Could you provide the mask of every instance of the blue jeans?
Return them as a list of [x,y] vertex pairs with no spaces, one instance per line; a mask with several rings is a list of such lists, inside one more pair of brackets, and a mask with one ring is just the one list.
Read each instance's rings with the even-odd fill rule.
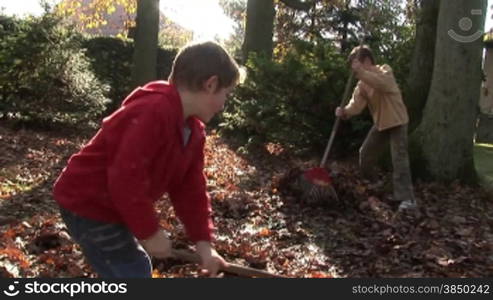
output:
[[106,278],[148,278],[152,277],[152,266],[150,258],[134,236],[126,227],[121,224],[105,223],[81,217],[67,210],[60,208],[60,212],[71,236],[80,246],[84,255],[94,271],[98,273],[99,277]]

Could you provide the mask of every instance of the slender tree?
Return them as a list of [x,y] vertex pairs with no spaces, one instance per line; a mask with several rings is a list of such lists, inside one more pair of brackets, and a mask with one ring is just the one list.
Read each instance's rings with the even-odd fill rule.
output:
[[[275,14],[276,14],[275,9],[274,0],[248,0],[247,5],[245,36],[244,42],[242,47],[243,57],[246,59],[251,52],[260,53],[268,57],[272,57],[273,45],[273,34]],[[312,4],[311,1],[289,0],[280,0],[289,7],[300,10],[306,10],[310,8]]]
[[246,25],[245,30],[245,36],[242,48],[243,55],[246,60],[250,52],[254,52],[261,53],[269,57],[272,57],[273,43],[273,28],[275,12],[273,0],[248,0],[247,5]]
[[159,0],[139,0],[137,6],[136,29],[133,60],[132,79],[133,85],[136,86],[144,84],[149,81],[156,79],[156,69],[158,44],[159,22],[160,11],[159,10]]

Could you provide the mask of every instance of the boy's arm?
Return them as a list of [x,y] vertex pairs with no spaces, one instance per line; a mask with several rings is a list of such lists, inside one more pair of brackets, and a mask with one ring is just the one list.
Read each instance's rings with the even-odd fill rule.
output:
[[351,99],[348,104],[344,107],[344,113],[347,117],[351,117],[355,115],[357,115],[361,113],[367,105],[367,101],[366,96],[362,87],[362,84],[360,80],[357,85],[354,91]]
[[395,80],[391,67],[387,65],[383,65],[378,71],[374,72],[366,70],[363,68],[359,68],[355,71],[356,75],[359,79],[373,88],[380,91],[385,92],[392,93],[399,92],[399,89]]
[[163,139],[158,119],[155,114],[155,110],[144,107],[127,108],[127,112],[124,110],[103,124],[105,132],[105,140],[108,151],[108,167],[107,171],[108,185],[111,200],[131,232],[139,239],[146,239],[158,231],[158,218],[153,205],[154,200],[149,197],[150,175],[148,171],[151,163],[151,158],[155,156],[159,147],[155,142]]
[[212,277],[215,277],[220,268],[227,265],[223,258],[218,254],[211,244],[212,238],[213,223],[211,216],[211,206],[210,199],[206,190],[206,178],[203,171],[204,165],[204,154],[205,134],[197,155],[181,186],[176,188],[170,192],[170,197],[176,213],[184,225],[188,236],[196,245],[197,254],[201,257],[201,269]]
[[212,241],[212,235],[213,224],[211,216],[211,205],[209,196],[206,189],[206,179],[203,172],[204,164],[204,155],[202,146],[190,169],[186,175],[181,186],[176,187],[170,191],[170,196],[175,212],[183,224],[188,235],[191,241],[195,243],[199,241]]
[[220,269],[227,266],[228,264],[216,251],[212,246],[210,242],[206,241],[200,241],[196,243],[197,254],[198,253],[201,259],[202,269],[210,275],[211,277],[215,277]]

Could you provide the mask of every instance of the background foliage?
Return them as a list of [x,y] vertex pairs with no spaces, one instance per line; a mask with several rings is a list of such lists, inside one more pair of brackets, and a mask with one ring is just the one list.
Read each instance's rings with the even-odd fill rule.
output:
[[[43,17],[22,19],[4,16],[0,16],[0,88],[0,118],[37,126],[52,127],[58,124],[83,125],[95,126],[101,117],[110,113],[119,106],[121,102],[130,91],[131,68],[133,41],[114,37],[93,37],[80,34],[64,23],[60,17],[47,13]],[[160,48],[158,54],[157,72],[160,79],[164,79],[168,77],[173,59],[177,50],[172,48],[164,49]]]
[[[406,91],[405,78],[408,74],[410,57],[414,44],[414,15],[394,1],[378,3],[379,13],[372,20],[371,26],[367,26],[368,1],[350,2],[317,0],[308,11],[292,10],[277,0],[274,33],[275,46],[273,60],[253,55],[244,63],[249,71],[246,82],[235,91],[218,123],[223,132],[241,132],[247,142],[274,142],[301,152],[308,150],[321,151],[325,145],[334,121],[333,110],[340,102],[349,70],[345,62],[348,53],[363,36],[374,49],[378,62],[391,64],[404,93]],[[50,123],[88,123],[112,112],[130,91],[131,67],[133,48],[132,40],[121,37],[90,36],[77,33],[58,17],[46,13],[44,17],[21,20],[2,16],[2,46],[0,53],[2,60],[0,80],[2,87],[0,107],[3,118],[12,118]],[[190,39],[189,32],[173,29],[170,33],[161,32],[161,48],[158,55],[158,78],[166,80],[177,48]],[[345,150],[353,150],[359,145],[371,123],[368,114],[343,123],[336,147]],[[235,56],[239,56],[244,30],[246,2],[238,0],[221,0],[221,4],[227,14],[236,22],[234,34],[226,45]],[[103,14],[113,14],[113,6],[104,1],[104,5],[92,8],[91,13],[100,16],[79,24],[85,28],[104,24]],[[75,1],[68,1],[65,7],[57,7],[58,16],[80,10]],[[128,14],[134,13],[131,1],[117,4],[129,8]]]
[[[254,55],[245,63],[248,70],[248,76],[245,84],[237,89],[222,117],[221,127],[225,132],[242,131],[248,143],[263,142],[275,142],[298,151],[313,150],[321,152],[327,141],[334,122],[333,111],[341,100],[345,84],[349,74],[346,58],[352,48],[358,45],[362,39],[373,48],[378,63],[386,63],[392,66],[397,80],[402,90],[406,92],[406,79],[415,42],[413,16],[398,0],[372,3],[368,1],[338,1],[316,0],[308,11],[291,9],[279,1],[275,1],[276,13],[274,32],[275,49],[272,60]],[[364,138],[371,124],[370,116],[365,112],[362,118],[354,118],[343,124],[336,147],[343,152],[357,149]],[[225,12],[236,21],[236,35],[232,37],[231,41],[239,41],[244,31],[243,19],[246,7],[245,1],[231,0],[222,0]],[[367,18],[371,14],[371,24]]]
[[48,125],[48,123],[64,123],[75,124],[83,122],[88,122],[101,114],[109,100],[104,94],[109,90],[109,86],[99,81],[90,69],[90,64],[81,47],[82,37],[69,28],[61,26],[61,19],[48,14],[38,18],[31,18],[22,20],[0,16],[0,87],[0,113],[2,118],[9,118]]
[[[131,64],[133,52],[133,41],[111,37],[97,37],[84,40],[83,47],[88,50],[86,53],[91,63],[92,69],[98,78],[110,86],[107,96],[113,101],[108,107],[106,113],[110,113],[119,106],[121,102],[131,91]],[[158,52],[157,72],[158,78],[166,80],[170,72],[173,59],[177,51],[176,49],[166,49],[160,48]]]

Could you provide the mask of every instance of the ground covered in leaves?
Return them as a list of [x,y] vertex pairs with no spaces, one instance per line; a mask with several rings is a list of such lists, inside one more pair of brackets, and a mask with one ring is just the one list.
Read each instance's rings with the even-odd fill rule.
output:
[[[382,174],[377,182],[370,183],[361,179],[353,163],[332,162],[330,167],[341,202],[324,205],[305,205],[295,194],[291,194],[284,178],[294,168],[316,165],[316,161],[303,163],[277,145],[269,144],[243,155],[225,139],[212,132],[208,139],[206,151],[206,168],[216,227],[216,248],[228,261],[291,277],[493,277],[493,202],[490,195],[478,188],[430,183],[417,183],[415,187],[420,207],[415,213],[396,213],[397,205],[390,200],[391,189],[388,175]],[[94,277],[92,270],[85,262],[78,247],[71,241],[59,216],[51,196],[51,186],[69,157],[90,137],[64,133],[12,130],[0,125],[0,277]],[[175,259],[154,260],[154,277],[200,277],[196,265]],[[163,198],[156,206],[162,216],[162,226],[171,232],[175,247],[183,248],[191,247],[167,200]]]

